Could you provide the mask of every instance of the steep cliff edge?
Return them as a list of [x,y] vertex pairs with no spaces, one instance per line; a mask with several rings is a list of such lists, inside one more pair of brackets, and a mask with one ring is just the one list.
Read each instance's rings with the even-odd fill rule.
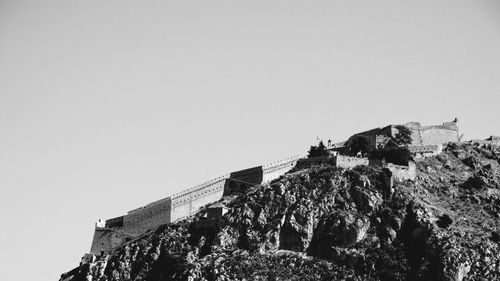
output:
[[151,281],[174,280],[500,280],[500,150],[496,147],[466,143],[449,145],[440,155],[417,160],[417,177],[415,181],[387,183],[386,170],[367,166],[359,166],[351,170],[338,168],[324,161],[293,169],[284,176],[270,183],[253,187],[240,195],[223,199],[229,211],[218,220],[205,219],[206,209],[188,219],[163,226],[87,264],[83,264],[68,274],[63,274],[61,280],[146,280]]

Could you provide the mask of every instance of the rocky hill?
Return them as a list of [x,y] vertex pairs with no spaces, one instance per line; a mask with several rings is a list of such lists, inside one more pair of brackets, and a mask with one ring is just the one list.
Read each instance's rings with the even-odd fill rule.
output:
[[337,168],[324,159],[297,167],[282,177],[268,184],[255,186],[237,195],[226,197],[220,202],[228,206],[228,212],[218,220],[205,219],[206,209],[188,219],[163,226],[62,276],[61,280],[83,281],[88,280],[143,280],[152,281],[175,280],[500,280],[500,149],[494,146],[469,143],[450,144],[441,154],[416,160],[417,179],[387,185],[383,169],[369,166],[361,166],[351,169]]

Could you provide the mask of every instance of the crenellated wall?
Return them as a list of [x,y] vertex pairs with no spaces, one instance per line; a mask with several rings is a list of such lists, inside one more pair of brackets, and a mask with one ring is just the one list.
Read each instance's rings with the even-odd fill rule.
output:
[[418,158],[436,155],[441,153],[443,149],[443,145],[424,145],[422,146],[408,146],[408,150],[416,157],[414,158]]
[[335,166],[347,169],[353,168],[360,165],[369,165],[369,161],[368,158],[350,157],[348,156],[339,155],[335,156],[334,161]]
[[223,176],[183,192],[176,194],[171,197],[171,212],[170,221],[175,221],[186,217],[192,215],[197,212],[199,208],[207,204],[215,202],[221,199],[223,195],[225,183],[228,176]]
[[138,236],[167,223],[179,220],[194,214],[202,207],[208,204],[213,203],[221,199],[225,193],[231,193],[231,184],[235,185],[235,189],[247,188],[253,185],[259,184],[270,181],[277,178],[294,167],[300,157],[295,156],[283,160],[265,165],[238,171],[227,174],[190,188],[166,198],[151,203],[133,210],[129,211],[126,215],[106,220],[105,224],[102,220],[96,227],[91,248],[91,253],[99,255],[101,251],[107,251],[123,243],[128,239]]
[[263,170],[261,165],[257,167],[251,168],[231,173],[228,179],[226,179],[224,189],[224,195],[234,194],[242,192],[252,186],[263,182]]
[[417,122],[411,122],[404,125],[412,131],[412,145],[417,146],[439,145],[448,143],[449,142],[459,142],[459,130],[457,121],[452,122],[446,122],[441,125],[422,126]]
[[130,235],[135,236],[139,235],[147,231],[155,228],[163,224],[165,224],[171,221],[170,215],[171,213],[171,198],[165,198],[160,200],[153,202],[145,206],[130,211],[124,216],[123,221],[123,228],[126,233]]
[[235,180],[252,184],[258,184],[262,183],[263,179],[263,168],[262,166],[258,166],[256,167],[255,167],[230,173],[229,178]]
[[[221,176],[168,197],[151,203],[139,208],[129,211],[126,215],[102,221],[96,226],[90,253],[98,255],[103,251],[110,250],[135,237],[139,236],[164,224],[182,219],[194,214],[202,207],[208,204],[216,202],[221,199],[224,195],[236,190],[271,181],[278,178],[293,168],[302,157],[294,156],[289,158],[262,166],[238,171]],[[333,162],[336,166],[349,169],[359,165],[369,165],[369,160],[365,158],[352,157],[340,155],[332,156]],[[398,179],[414,178],[415,167],[402,167],[393,165],[388,167]]]
[[[266,183],[278,178],[293,168],[302,157],[294,156],[283,160],[264,165],[227,174],[190,188],[166,198],[151,203],[139,208],[129,211],[126,215],[110,219],[105,222],[100,220],[96,225],[90,253],[98,255],[103,251],[107,251],[164,224],[182,219],[196,213],[201,207],[219,200],[226,194],[243,190],[257,184]],[[456,120],[452,122],[448,122],[441,125],[421,127],[419,123],[412,122],[405,125],[412,131],[413,145],[424,146],[418,149],[422,154],[429,153],[436,153],[438,149],[432,146],[459,140],[458,133],[458,124]],[[390,125],[383,128],[379,128],[357,134],[369,136],[373,139],[374,146],[385,143],[398,132],[395,125]],[[331,159],[336,166],[348,169],[361,165],[370,165],[369,160],[365,158],[351,157],[340,155],[335,155]],[[394,165],[386,167],[393,173],[394,178],[401,180],[415,178],[416,172],[415,167],[411,165],[407,167]],[[336,149],[344,146],[345,142],[330,144],[329,148]],[[498,143],[498,137],[493,140]]]
[[431,145],[442,144],[450,142],[457,142],[458,140],[458,131],[446,129],[438,128],[429,128],[431,129],[427,129],[421,130],[422,141],[422,145]]
[[294,156],[277,162],[271,163],[262,167],[263,174],[263,178],[262,182],[270,182],[273,180],[278,178],[293,168],[301,157],[299,156]]
[[[439,145],[451,142],[459,142],[459,133],[458,122],[456,119],[451,122],[446,122],[440,125],[423,126],[417,122],[410,122],[403,125],[409,129],[410,129],[412,141],[411,145],[416,146]],[[382,128],[378,128],[358,133],[350,137],[347,143],[349,143],[354,137],[362,135],[369,138],[373,148],[377,148],[380,146],[384,146],[390,139],[395,137],[398,132],[397,125],[390,125]],[[334,148],[335,150],[339,150],[339,148]]]
[[114,227],[123,227],[124,218],[125,217],[122,216],[118,217],[106,220],[105,223],[105,227],[109,228]]
[[[272,181],[292,169],[302,157],[295,156],[280,161],[227,174],[193,187],[171,196],[151,203],[145,206],[129,211],[126,215],[106,220],[106,222],[101,221],[96,226],[90,253],[98,255],[103,251],[107,251],[116,247],[127,241],[167,223],[179,220],[194,214],[203,206],[220,200],[225,194],[229,194],[239,188],[243,189],[254,185]],[[369,165],[369,159],[337,155],[331,158],[334,165],[347,169],[362,165]],[[407,167],[389,164],[387,168],[393,173],[393,177],[398,180],[414,179],[416,172],[414,165]],[[307,158],[300,160],[307,162]]]

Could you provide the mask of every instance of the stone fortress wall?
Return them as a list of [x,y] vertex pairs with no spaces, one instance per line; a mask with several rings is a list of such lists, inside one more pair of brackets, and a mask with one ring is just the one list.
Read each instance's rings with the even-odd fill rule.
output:
[[[295,156],[273,163],[230,173],[211,180],[168,197],[151,203],[139,208],[129,211],[126,215],[117,217],[96,223],[90,253],[85,255],[82,259],[82,263],[87,263],[91,260],[95,260],[95,256],[120,246],[129,241],[137,239],[143,234],[161,225],[179,220],[194,214],[203,206],[218,201],[225,195],[258,184],[269,182],[279,177],[296,166],[303,166],[323,161],[345,169],[350,169],[360,165],[380,166],[388,171],[389,187],[395,181],[415,180],[417,172],[415,163],[411,162],[406,166],[402,166],[374,161],[359,157],[352,157],[338,154],[346,145],[346,141],[335,143],[328,142],[328,149],[333,153],[328,157],[304,158]],[[441,153],[444,144],[450,142],[460,142],[457,119],[453,121],[434,126],[422,126],[418,123],[412,122],[405,124],[412,132],[412,143],[408,148],[414,153],[423,157]],[[379,128],[357,134],[362,135],[373,136],[374,144],[385,143],[390,136],[394,136],[398,132],[393,124],[383,128]],[[500,137],[492,136],[486,140],[472,140],[487,145],[500,145]],[[74,270],[62,275],[62,280],[70,280],[76,271]]]
[[[445,122],[440,125],[423,126],[417,122],[410,122],[403,125],[411,131],[412,142],[409,146],[410,149],[414,149],[418,157],[419,156],[428,156],[434,154],[440,153],[441,146],[450,142],[459,142],[460,140],[458,121],[456,118],[451,122]],[[397,125],[389,125],[387,126],[373,129],[355,134],[345,141],[334,143],[328,142],[327,149],[342,152],[347,152],[347,145],[355,136],[364,136],[369,138],[372,148],[384,147],[391,139],[395,137],[398,132]],[[492,135],[491,140],[495,139]]]
[[488,138],[483,140],[484,139],[473,139],[468,142],[473,143],[480,145],[487,146],[492,145],[496,146],[500,146],[500,137],[492,135]]
[[339,167],[347,169],[353,168],[357,166],[364,165],[369,165],[369,161],[368,158],[352,157],[340,155],[336,155],[335,157],[334,155],[334,166]]
[[368,158],[364,157],[357,157],[341,155],[332,155],[328,156],[321,156],[310,158],[305,158],[298,160],[297,167],[301,169],[308,168],[312,165],[321,164],[329,164],[340,168],[347,169],[351,169],[357,166],[367,166],[372,164]]
[[133,237],[125,233],[124,228],[114,228],[96,227],[94,231],[91,247],[90,253],[92,254],[99,255],[101,251],[106,251],[104,250],[112,249],[121,245],[125,242],[132,239]]
[[200,207],[210,203],[218,201],[223,196],[224,190],[225,182],[229,177],[229,175],[225,175],[195,187],[174,195],[171,198],[171,216],[167,222],[176,221],[192,215],[198,211]]
[[411,145],[409,146],[408,147],[409,151],[416,157],[414,158],[418,158],[436,155],[442,152],[443,148],[443,145],[423,145],[421,146]]
[[123,222],[123,229],[125,233],[131,236],[136,236],[144,233],[144,230],[148,230],[160,225],[165,221],[170,221],[171,198],[165,198],[160,200],[153,202],[143,207],[135,209],[130,211],[124,217]]
[[422,126],[417,122],[410,122],[404,125],[412,131],[412,145],[417,145],[423,146],[443,144],[450,142],[459,142],[459,133],[458,122],[455,118],[455,120],[451,122],[446,122],[440,125]]
[[299,156],[293,156],[277,162],[272,163],[262,166],[263,176],[263,182],[269,182],[277,178],[282,175],[286,172],[292,169],[300,158]]
[[[103,251],[107,251],[116,247],[164,224],[182,219],[194,214],[203,206],[218,201],[225,195],[239,189],[230,187],[233,183],[241,184],[245,187],[272,181],[293,168],[299,162],[299,166],[318,162],[319,158],[331,159],[333,165],[347,170],[361,165],[381,165],[377,163],[372,163],[366,158],[335,155],[330,157],[303,158],[296,156],[266,165],[243,170],[224,175],[171,196],[151,203],[145,206],[129,211],[127,215],[106,220],[105,224],[96,224],[94,235],[91,247],[90,254],[98,255]],[[401,166],[390,164],[383,165],[393,173],[394,179],[399,180],[415,179],[416,173],[415,164],[410,162],[409,166]]]
[[[96,225],[95,231],[90,253],[99,254],[138,236],[161,225],[179,220],[194,214],[204,205],[218,201],[226,194],[246,188],[250,186],[267,182],[277,178],[294,167],[300,157],[295,156],[280,161],[223,175],[219,177],[181,192],[130,211],[126,215],[108,220],[104,225]],[[436,154],[440,152],[444,143],[459,141],[458,122],[455,118],[454,122],[446,122],[441,125],[423,126],[416,122],[412,122],[405,124],[412,132],[412,142],[411,149],[423,156]],[[383,128],[378,128],[357,134],[355,135],[365,135],[373,138],[374,146],[379,142],[386,142],[388,138],[397,134],[396,125],[390,125]],[[336,167],[351,168],[360,165],[369,165],[368,159],[364,158],[336,155],[334,159]],[[413,168],[392,167],[392,171],[395,176],[402,179],[414,178]],[[342,142],[333,144],[329,143],[329,148],[335,149],[344,146],[346,142]],[[493,140],[498,142],[498,136]]]
[[388,170],[392,172],[392,176],[394,180],[401,181],[410,180],[414,181],[416,177],[417,173],[416,165],[414,162],[410,162],[409,161],[408,166],[394,165],[396,164],[387,163],[385,166]]
[[123,227],[124,219],[124,218],[125,217],[121,216],[119,217],[118,217],[106,220],[104,224],[104,227],[110,228],[113,227]]
[[[226,174],[163,199],[148,204],[130,211],[126,215],[106,220],[105,224],[96,224],[94,235],[90,251],[91,254],[99,255],[103,251],[107,251],[116,247],[161,225],[179,220],[194,214],[203,206],[218,201],[226,194],[243,186],[248,187],[254,185],[272,181],[285,173],[294,167],[297,162],[301,157],[297,156],[288,158],[262,166],[247,169]],[[236,187],[231,190],[231,186]]]

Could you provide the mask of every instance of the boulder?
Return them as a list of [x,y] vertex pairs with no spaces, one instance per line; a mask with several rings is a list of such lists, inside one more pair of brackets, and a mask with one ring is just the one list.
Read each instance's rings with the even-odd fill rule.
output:
[[342,213],[335,213],[322,218],[314,231],[314,234],[310,249],[310,253],[315,256],[322,258],[331,258],[333,254],[332,251],[332,247],[347,248],[351,247],[360,241],[365,237],[370,225],[369,219],[368,218],[355,213],[344,212]]
[[351,195],[358,210],[365,212],[371,212],[375,210],[383,201],[381,194],[375,190],[371,190],[357,186],[354,186],[351,190]]

